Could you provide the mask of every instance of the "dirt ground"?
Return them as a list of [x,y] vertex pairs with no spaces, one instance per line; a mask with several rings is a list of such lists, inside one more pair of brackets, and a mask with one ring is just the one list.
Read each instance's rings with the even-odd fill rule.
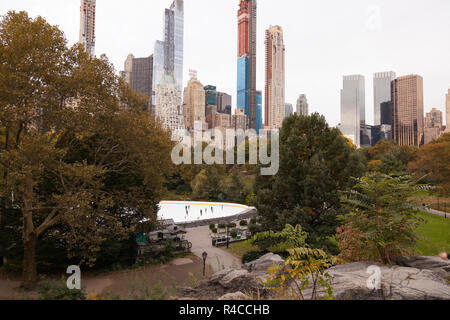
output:
[[[185,258],[176,259],[165,265],[143,267],[139,269],[120,271],[98,275],[86,274],[82,279],[82,285],[85,289],[89,299],[166,299],[176,293],[175,287],[193,285],[202,278],[203,268],[203,261],[194,254]],[[35,299],[39,297],[35,292],[23,292],[20,288],[20,277],[8,275],[0,273],[0,300],[19,299]],[[211,270],[206,270],[208,275]]]

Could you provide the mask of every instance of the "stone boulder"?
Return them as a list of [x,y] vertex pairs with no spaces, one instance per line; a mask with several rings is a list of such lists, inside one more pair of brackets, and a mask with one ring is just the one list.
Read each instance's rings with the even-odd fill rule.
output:
[[[422,270],[415,268],[396,266],[390,267],[375,263],[365,262],[359,262],[333,267],[328,272],[332,278],[333,295],[335,300],[383,300],[387,299],[392,300],[446,300],[450,299],[450,285],[444,277],[430,270]],[[368,270],[372,266],[379,266],[381,273],[381,288],[370,290],[368,287],[368,281],[373,273]]]
[[[405,266],[387,266],[376,263],[366,262],[352,263],[333,267],[327,271],[331,277],[333,292],[333,299],[338,300],[450,300],[450,284],[445,276],[435,270],[442,269],[442,263],[437,260],[431,263],[435,259],[418,259],[423,262],[429,260],[426,264],[416,264],[417,268]],[[204,280],[195,288],[180,288],[178,295],[186,298],[234,300],[257,296],[263,299],[274,298],[274,291],[265,289],[261,281],[268,277],[268,269],[274,265],[280,265],[284,263],[280,256],[269,254],[257,260],[244,265],[244,269],[230,269],[221,271]],[[381,281],[380,288],[369,289],[368,283],[375,273],[369,268],[378,267],[381,274]],[[305,299],[311,298],[312,291],[310,287],[302,292]],[[294,283],[290,282],[291,289],[297,287]],[[319,297],[325,293],[319,291]],[[427,267],[432,269],[421,269]]]
[[181,288],[178,293],[180,296],[187,297],[197,297],[207,299],[217,299],[229,293],[241,292],[245,292],[250,294],[257,293],[262,287],[255,276],[244,269],[225,269],[213,275],[207,279],[200,282],[198,286],[194,288]]
[[401,257],[397,259],[397,264],[401,266],[414,268],[422,270],[425,269],[429,270],[434,271],[446,277],[450,278],[450,260],[444,260],[438,257],[415,256],[417,257]]
[[243,293],[239,291],[234,293],[229,293],[219,298],[218,300],[225,301],[230,301],[245,300],[249,300],[249,297]]
[[248,263],[244,265],[244,268],[253,273],[261,277],[268,275],[268,269],[273,266],[276,265],[280,266],[284,265],[284,260],[278,255],[276,255],[272,253],[269,253],[265,255],[254,261]]

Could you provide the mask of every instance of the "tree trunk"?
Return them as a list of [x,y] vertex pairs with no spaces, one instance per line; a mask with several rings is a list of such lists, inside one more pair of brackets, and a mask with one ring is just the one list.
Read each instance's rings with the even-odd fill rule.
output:
[[34,288],[37,282],[36,256],[37,236],[33,233],[28,236],[28,241],[24,241],[23,245],[24,245],[23,271],[23,281],[22,288],[29,290]]

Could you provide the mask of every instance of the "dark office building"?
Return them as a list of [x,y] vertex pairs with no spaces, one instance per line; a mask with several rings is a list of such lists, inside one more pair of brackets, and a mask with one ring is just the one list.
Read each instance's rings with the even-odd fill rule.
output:
[[231,115],[231,111],[232,107],[231,108],[232,102],[232,96],[222,92],[217,92],[217,112]]
[[392,111],[393,113],[392,106],[392,102],[390,101],[382,103],[381,104],[380,112],[381,114],[381,125],[392,125]]
[[151,57],[145,58],[134,58],[132,64],[132,70],[130,76],[130,85],[132,89],[140,93],[145,94],[149,97],[149,102],[147,107],[150,111],[151,102],[152,90],[153,62],[153,55],[149,56]]
[[217,106],[217,89],[215,86],[209,85],[204,87],[205,93],[205,106]]

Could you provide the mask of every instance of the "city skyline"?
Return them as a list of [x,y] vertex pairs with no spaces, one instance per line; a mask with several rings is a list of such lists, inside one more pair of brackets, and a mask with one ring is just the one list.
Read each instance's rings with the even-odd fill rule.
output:
[[[375,2],[375,6],[366,1],[350,1],[356,5],[343,7],[330,1],[325,5],[288,1],[282,6],[271,0],[258,3],[258,29],[257,90],[264,87],[264,31],[271,24],[280,24],[283,28],[288,46],[286,53],[286,101],[295,101],[300,93],[305,93],[310,103],[310,111],[324,114],[330,125],[336,126],[340,121],[339,92],[343,74],[362,74],[367,79],[372,79],[373,73],[394,70],[398,76],[417,73],[424,78],[425,112],[435,107],[445,113],[445,94],[450,86],[450,80],[446,71],[450,69],[450,62],[447,58],[450,45],[445,39],[450,22],[445,18],[450,9],[449,1],[435,1],[431,7],[420,1],[408,1],[408,13],[400,9],[407,2],[400,0],[393,4],[381,0]],[[199,79],[202,83],[217,85],[217,90],[233,95],[233,107],[237,106],[235,89],[237,40],[236,17],[237,4],[233,2],[209,1],[200,0],[193,2],[185,1],[186,38],[184,70],[183,75],[186,83],[188,69],[193,68],[199,71]],[[162,38],[163,12],[173,1],[160,0],[147,4],[132,0],[124,7],[122,2],[97,0],[96,21],[96,55],[106,53],[118,72],[122,69],[123,62],[130,52],[137,57],[147,57],[153,53],[154,42]],[[80,1],[72,0],[63,2],[50,0],[38,3],[28,0],[17,0],[12,5],[0,4],[3,14],[8,10],[27,10],[32,16],[41,15],[51,23],[59,25],[64,32],[70,44],[78,42]],[[369,124],[373,123],[372,83],[366,82],[366,117]],[[423,44],[412,50],[412,38]],[[305,13],[302,19],[296,19],[296,13],[300,10]],[[376,24],[377,10],[381,19]],[[331,56],[325,48],[332,48]],[[113,16],[120,16],[120,22]],[[425,63],[433,60],[433,64]]]

